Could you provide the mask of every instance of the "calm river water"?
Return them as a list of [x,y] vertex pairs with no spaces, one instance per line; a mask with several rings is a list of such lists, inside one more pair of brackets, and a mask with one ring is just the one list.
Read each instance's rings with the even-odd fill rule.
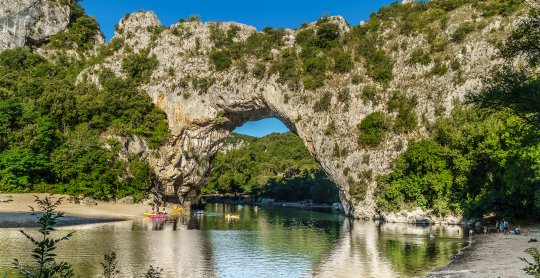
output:
[[[401,224],[379,224],[372,222],[355,221],[341,216],[310,211],[273,208],[238,207],[229,205],[209,204],[205,210],[216,214],[202,217],[186,216],[175,220],[161,221],[142,220],[61,227],[59,233],[77,231],[73,237],[59,246],[60,259],[66,260],[74,266],[77,277],[99,277],[102,272],[100,264],[104,253],[111,251],[117,252],[121,277],[142,277],[150,265],[162,267],[164,277],[404,277],[419,276],[434,268],[442,266],[466,244],[462,228],[457,226],[421,226]],[[31,246],[16,229],[0,229],[0,274],[11,270],[12,258],[27,259]],[[223,217],[227,212],[239,215],[240,219],[229,222]],[[434,239],[429,238],[430,233],[435,235]]]

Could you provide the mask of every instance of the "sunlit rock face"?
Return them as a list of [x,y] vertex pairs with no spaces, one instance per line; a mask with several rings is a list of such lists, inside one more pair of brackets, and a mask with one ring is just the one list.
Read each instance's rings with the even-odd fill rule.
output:
[[26,45],[39,43],[46,39],[50,36],[64,30],[68,25],[70,18],[70,10],[69,6],[60,4],[59,1],[41,0],[2,0],[0,3],[0,51]]
[[[247,56],[233,62],[230,68],[218,71],[210,59],[210,54],[215,45],[212,33],[216,28],[226,32],[234,27],[237,31],[233,41],[245,41],[256,29],[250,26],[230,22],[220,23],[202,23],[197,20],[187,20],[164,29],[153,12],[137,12],[123,19],[117,26],[115,36],[123,45],[115,53],[96,65],[83,71],[79,79],[99,83],[99,73],[106,68],[121,78],[126,76],[121,64],[129,54],[148,50],[148,56],[155,55],[160,65],[153,72],[149,82],[140,86],[152,99],[154,104],[167,114],[171,137],[159,149],[151,150],[135,139],[123,144],[137,146],[137,153],[144,154],[155,173],[159,190],[166,196],[179,198],[185,206],[195,202],[207,180],[213,159],[230,132],[244,122],[269,117],[277,117],[302,139],[309,151],[339,188],[340,196],[346,212],[359,218],[370,218],[379,214],[376,204],[377,196],[377,177],[390,171],[397,156],[406,149],[410,141],[427,136],[429,127],[440,117],[448,115],[457,101],[463,100],[467,92],[474,91],[482,87],[482,80],[493,66],[501,62],[495,58],[497,51],[491,30],[507,33],[517,20],[493,16],[474,33],[460,43],[451,43],[450,38],[464,20],[480,20],[482,16],[467,5],[449,13],[447,23],[440,33],[448,42],[439,62],[447,70],[434,73],[435,60],[426,64],[410,63],[411,54],[417,49],[430,49],[426,34],[402,35],[393,25],[379,33],[380,44],[393,62],[393,79],[385,85],[369,77],[364,59],[357,58],[351,71],[344,73],[329,73],[322,88],[306,90],[301,81],[296,88],[278,82],[278,74],[271,71],[273,60],[278,60],[285,49],[301,53],[301,48],[296,42],[297,30],[286,30],[281,44],[271,51],[273,57],[266,61]],[[416,129],[408,133],[389,132],[378,147],[366,147],[358,144],[358,124],[370,113],[384,111],[395,121],[398,112],[389,110],[387,103],[398,90],[419,103],[414,108],[418,124]],[[20,45],[23,37],[37,33],[37,39],[66,27],[62,15],[69,13],[53,3],[46,2],[59,15],[55,26],[38,32],[32,27],[13,36],[2,35],[0,49]],[[9,27],[23,15],[20,10],[6,11],[6,7],[21,1],[5,0],[0,5],[0,26]],[[380,93],[378,101],[367,101],[361,95],[366,86],[376,87]],[[340,17],[330,17],[329,21],[337,24],[342,37],[350,32],[352,28]],[[320,110],[314,108],[324,94],[329,94],[328,108]],[[258,79],[253,73],[254,67],[263,62],[267,73]],[[362,184],[361,193],[351,194],[350,188]],[[345,90],[349,93],[345,101],[338,95]],[[27,16],[37,22],[47,19]],[[459,70],[450,65],[455,61],[459,66]],[[31,11],[33,1],[26,0]],[[317,28],[314,23],[304,28]],[[336,146],[340,150],[336,156]]]

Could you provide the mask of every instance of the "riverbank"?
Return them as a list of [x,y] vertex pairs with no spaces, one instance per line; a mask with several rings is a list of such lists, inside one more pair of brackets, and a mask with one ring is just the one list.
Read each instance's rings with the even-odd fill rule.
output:
[[532,258],[523,251],[530,247],[540,248],[540,242],[528,242],[532,238],[540,239],[540,225],[535,225],[530,227],[522,229],[522,235],[506,235],[498,234],[478,235],[473,237],[470,246],[465,248],[445,267],[431,271],[425,278],[436,278],[473,277],[477,278],[486,277],[528,277],[522,269],[526,265],[518,258],[523,257],[532,262]]
[[313,203],[305,201],[291,202],[277,201],[273,199],[265,198],[257,198],[241,196],[236,197],[228,196],[223,196],[207,195],[203,196],[203,200],[207,203],[229,204],[238,205],[248,205],[266,207],[279,207],[300,209],[325,211],[332,212],[334,206],[326,204]]
[[[57,210],[64,213],[66,217],[60,218],[59,225],[73,225],[115,221],[135,219],[143,217],[144,212],[149,211],[150,206],[141,204],[120,204],[109,202],[96,201],[97,205],[91,206],[69,202],[69,195],[53,195],[54,198],[64,197],[64,200]],[[0,194],[0,228],[15,227],[31,227],[36,225],[37,219],[36,215],[30,211],[30,206],[36,207],[34,201],[36,196],[43,198],[51,195],[45,194],[23,193],[25,194]]]

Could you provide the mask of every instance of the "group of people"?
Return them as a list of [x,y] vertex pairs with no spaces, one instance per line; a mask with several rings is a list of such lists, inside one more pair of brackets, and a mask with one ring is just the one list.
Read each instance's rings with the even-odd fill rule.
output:
[[165,213],[166,211],[165,205],[163,201],[161,203],[162,207],[163,205],[162,211],[160,211],[160,207],[157,203],[153,205],[152,206],[152,213],[160,214],[158,213],[162,212],[160,213]]
[[506,219],[501,220],[503,221],[497,221],[495,226],[497,233],[508,234],[513,234],[520,235],[521,233],[520,227],[519,225],[512,231],[510,230],[509,223]]

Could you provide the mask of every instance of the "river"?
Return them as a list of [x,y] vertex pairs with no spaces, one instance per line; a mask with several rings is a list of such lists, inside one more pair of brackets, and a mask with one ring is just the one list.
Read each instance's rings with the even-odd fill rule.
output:
[[[75,230],[74,236],[70,240],[62,242],[58,248],[59,258],[72,264],[77,277],[98,277],[102,272],[101,262],[106,252],[116,251],[118,259],[119,277],[142,277],[150,265],[162,267],[164,277],[407,277],[420,276],[434,268],[444,266],[466,243],[462,227],[441,225],[425,226],[401,224],[381,224],[354,220],[341,216],[311,211],[275,208],[256,208],[248,206],[240,208],[235,205],[209,204],[205,211],[212,213],[203,217],[187,216],[165,221],[144,219],[139,220],[60,227],[57,236]],[[0,230],[0,273],[7,272],[12,275],[11,264],[14,257],[27,262],[32,247],[17,229],[5,228]],[[224,215],[228,213],[239,215],[239,219],[227,220]]]

